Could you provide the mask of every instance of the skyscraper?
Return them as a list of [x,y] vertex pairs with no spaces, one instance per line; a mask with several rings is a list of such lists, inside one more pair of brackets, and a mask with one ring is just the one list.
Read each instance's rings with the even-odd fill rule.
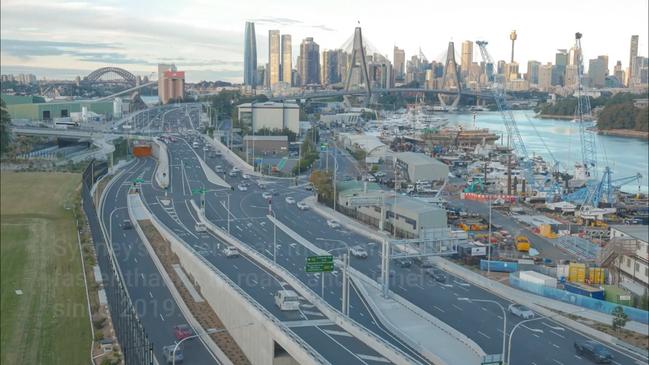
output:
[[614,67],[614,75],[619,83],[620,85],[624,85],[626,81],[625,72],[623,69],[622,63],[619,59]]
[[395,80],[403,81],[405,74],[405,51],[402,49],[400,49],[396,46],[394,46],[393,56],[394,64],[394,72]]
[[282,75],[281,79],[282,81],[291,85],[292,73],[292,44],[291,35],[285,34],[281,36],[281,47],[282,59],[281,63]]
[[467,40],[462,43],[461,63],[460,68],[461,66],[461,74],[463,79],[467,77],[469,73],[473,59],[473,42],[468,40]]
[[550,62],[548,64],[539,66],[539,70],[538,85],[539,90],[544,91],[550,91],[552,84],[553,66]]
[[268,72],[268,86],[271,87],[280,81],[280,30],[269,30],[269,43]]
[[567,49],[558,49],[555,58],[555,65],[553,69],[552,76],[552,85],[558,85],[563,86],[565,79],[565,71],[569,61],[569,55]]
[[325,84],[330,85],[342,82],[343,68],[343,58],[345,57],[344,52],[340,49],[335,50],[325,50],[322,57],[323,61],[322,66],[322,83]]
[[528,60],[527,68],[526,79],[531,85],[534,84],[534,85],[538,84],[539,80],[538,81],[539,75],[539,69],[541,65],[541,63],[537,61],[531,60],[529,62]]
[[255,27],[253,22],[246,22],[244,37],[244,85],[254,86],[257,85],[257,61],[256,42]]
[[300,46],[300,69],[301,83],[302,85],[315,84],[320,84],[320,66],[319,45],[313,41],[313,37],[307,37],[302,42]]
[[628,79],[627,84],[628,88],[632,86],[633,82],[635,63],[634,65],[635,59],[638,55],[638,49],[639,35],[631,35],[630,51],[629,68],[627,74]]

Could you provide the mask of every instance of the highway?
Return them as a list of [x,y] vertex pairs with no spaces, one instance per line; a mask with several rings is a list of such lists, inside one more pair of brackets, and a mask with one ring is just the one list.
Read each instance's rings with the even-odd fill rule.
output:
[[[310,303],[304,301],[299,312],[281,311],[274,302],[273,296],[278,289],[292,289],[288,284],[254,261],[244,255],[237,258],[229,258],[222,252],[226,244],[210,233],[197,233],[194,229],[197,218],[189,203],[192,198],[199,204],[198,195],[191,193],[195,188],[209,190],[207,201],[208,212],[216,212],[225,219],[227,194],[232,193],[229,189],[210,185],[191,147],[183,139],[168,145],[170,157],[170,186],[167,197],[173,202],[170,206],[165,206],[159,202],[164,193],[159,187],[147,183],[142,186],[142,196],[149,210],[169,228],[241,288],[275,317],[289,326],[295,323],[301,322],[300,326],[290,327],[295,333],[333,364],[364,364],[385,363],[387,360],[363,343],[332,323],[328,325],[321,325],[321,321],[327,318]],[[236,222],[232,225],[233,235],[254,247],[259,249],[262,254],[269,255],[267,248],[261,249],[262,238],[254,233],[261,221],[250,216],[243,219],[232,218]],[[188,118],[176,114],[167,114],[165,125],[173,125],[174,118],[184,121]],[[339,290],[330,289],[329,299],[340,298]],[[278,253],[278,263],[283,261],[280,255],[285,256],[288,263],[291,255],[285,252]],[[352,304],[361,307],[360,300],[356,297]],[[154,160],[150,159],[146,163],[151,169],[154,165]],[[245,232],[250,232],[252,236],[239,235],[235,232]],[[233,195],[231,202],[244,203],[237,200],[237,195]],[[222,219],[219,225],[226,227],[228,222]],[[315,287],[319,290],[320,282],[316,281]],[[149,181],[150,176],[146,176],[144,180]],[[362,314],[368,318],[370,314]],[[295,275],[300,273],[292,270]]]
[[[183,138],[169,145],[171,185],[168,193],[174,205],[165,208],[159,201],[164,192],[151,181],[155,161],[151,159],[137,161],[109,189],[102,219],[107,227],[114,225],[124,219],[127,182],[140,175],[147,181],[142,187],[142,196],[149,209],[166,225],[243,289],[261,305],[283,322],[321,320],[324,316],[309,303],[303,303],[300,313],[281,312],[271,299],[276,289],[288,287],[281,280],[247,257],[227,258],[221,252],[225,244],[211,234],[194,232],[193,226],[197,219],[189,203],[191,198],[198,204],[199,198],[191,189],[206,189],[206,217],[223,229],[227,229],[229,219],[231,234],[289,270],[318,294],[321,290],[320,275],[304,273],[305,257],[312,253],[277,228],[277,257],[273,255],[273,225],[266,216],[270,209],[281,222],[318,247],[339,255],[347,246],[362,245],[369,253],[368,259],[351,259],[352,266],[370,277],[378,278],[380,269],[378,243],[372,243],[365,237],[343,229],[330,229],[323,218],[311,210],[301,211],[284,199],[289,195],[298,201],[312,194],[301,187],[292,186],[284,180],[267,179],[264,191],[252,180],[244,192],[236,187],[245,180],[240,176],[223,178],[236,189],[231,190],[211,185],[198,162],[197,154],[202,155],[202,144],[195,152]],[[507,307],[509,302],[451,275],[445,283],[439,283],[423,275],[423,270],[417,266],[402,268],[392,265],[395,272],[390,284],[393,291],[471,338],[488,353],[500,353],[502,341],[502,313],[494,304],[459,301],[461,297],[496,301]],[[512,358],[514,364],[590,364],[589,360],[576,356],[572,342],[587,340],[584,336],[550,319],[542,319],[518,329],[513,339]],[[293,331],[332,363],[384,363],[385,359],[335,325],[291,326]],[[122,271],[131,275],[156,273],[153,263],[132,254],[143,251],[136,234],[113,227],[109,229],[115,236],[124,235],[124,241],[113,245],[122,247],[116,251]],[[350,317],[420,362],[427,362],[382,326],[361,298],[352,290]],[[171,321],[183,321],[178,316],[158,321],[147,311],[143,311],[143,321],[149,333],[155,332],[162,338],[152,340],[157,344],[172,341]],[[341,287],[340,272],[325,275],[323,299],[340,309]],[[184,113],[176,111],[163,114],[161,124],[173,130],[189,125],[191,119]],[[134,301],[153,296],[162,300],[171,297],[164,286],[154,293],[147,293],[146,287],[134,286],[128,289]],[[613,348],[616,364],[639,364],[638,360]],[[224,159],[207,157],[207,164],[212,167],[220,165],[227,171],[231,168]],[[201,354],[205,349],[197,344],[194,349],[186,348],[186,354],[196,351],[199,362],[208,358]],[[517,317],[508,314],[508,333],[519,321]],[[262,196],[263,191],[273,192],[271,207]]]

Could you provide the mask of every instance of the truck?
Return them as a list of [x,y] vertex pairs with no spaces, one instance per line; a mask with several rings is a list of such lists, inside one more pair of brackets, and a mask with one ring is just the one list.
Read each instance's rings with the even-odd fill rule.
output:
[[520,252],[529,252],[530,247],[530,243],[528,237],[523,235],[517,235],[515,239],[516,245],[516,249]]

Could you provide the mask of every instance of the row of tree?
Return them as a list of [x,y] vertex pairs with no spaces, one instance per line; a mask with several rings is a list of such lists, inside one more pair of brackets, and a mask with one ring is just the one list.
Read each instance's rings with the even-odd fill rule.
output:
[[602,110],[597,119],[597,126],[599,130],[614,129],[628,129],[640,131],[649,131],[649,112],[647,108],[638,108],[634,106],[633,102],[626,102],[626,103],[607,106]]

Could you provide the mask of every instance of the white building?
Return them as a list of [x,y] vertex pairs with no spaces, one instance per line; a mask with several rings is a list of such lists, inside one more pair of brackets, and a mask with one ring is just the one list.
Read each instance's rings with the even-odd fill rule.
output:
[[378,159],[383,158],[388,151],[388,146],[381,142],[377,136],[364,134],[338,133],[338,140],[342,143],[344,147],[350,150],[361,150],[365,152],[367,157]]
[[286,128],[296,133],[299,133],[299,120],[300,108],[297,104],[293,103],[261,102],[254,102],[242,104],[238,106],[238,117],[242,124],[251,126],[253,131],[257,131],[264,128],[272,130],[277,129],[282,129]]
[[620,285],[639,295],[645,294],[649,285],[649,227],[646,225],[612,225],[610,228],[610,242],[603,248],[600,258],[602,264],[616,270],[612,270],[614,275],[619,276],[616,279]]
[[448,177],[449,171],[449,166],[437,160],[422,153],[408,152],[401,152],[396,155],[397,159],[397,164],[407,172],[407,177],[410,182],[425,181],[443,181]]

